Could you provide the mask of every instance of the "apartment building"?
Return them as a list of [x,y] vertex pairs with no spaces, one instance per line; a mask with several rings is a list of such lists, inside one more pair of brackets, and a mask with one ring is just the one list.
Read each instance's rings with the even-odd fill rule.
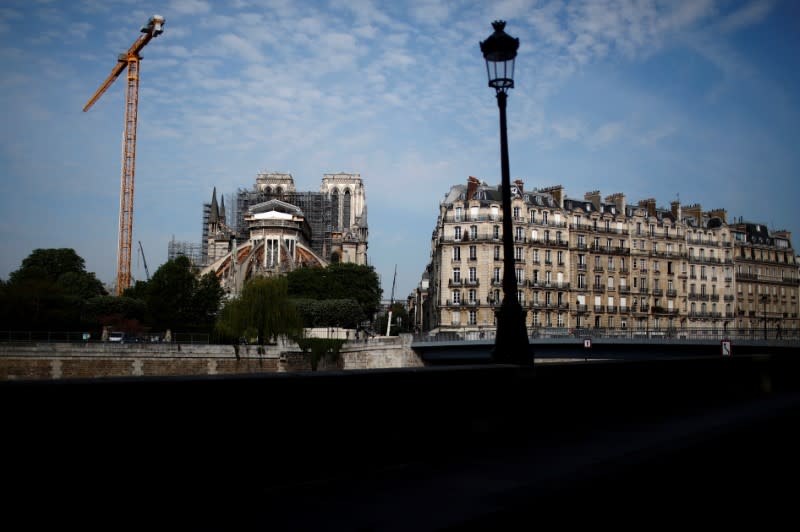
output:
[[[571,331],[577,329],[680,331],[759,330],[765,316],[769,329],[798,329],[798,267],[788,231],[769,232],[763,225],[741,222],[729,223],[725,209],[704,210],[697,203],[684,207],[676,200],[667,208],[660,208],[652,197],[628,205],[622,192],[603,197],[599,191],[587,192],[582,199],[567,197],[561,185],[527,190],[522,180],[515,181],[511,187],[515,270],[520,302],[526,314],[526,324],[532,336],[542,329]],[[502,300],[503,246],[501,192],[499,186],[491,186],[471,176],[466,183],[453,186],[442,201],[431,241],[431,258],[414,300],[418,329],[439,332],[479,333],[496,327],[495,310]]]

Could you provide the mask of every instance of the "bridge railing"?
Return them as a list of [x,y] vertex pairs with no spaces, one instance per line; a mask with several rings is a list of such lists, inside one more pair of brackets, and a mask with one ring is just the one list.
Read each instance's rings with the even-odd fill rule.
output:
[[[0,343],[98,343],[103,341],[97,334],[92,334],[87,337],[88,332],[82,331],[0,331]],[[191,344],[210,344],[210,335],[206,333],[172,332],[172,343]],[[125,340],[124,343],[135,343],[164,342],[165,333],[147,333],[139,336],[132,336]]]
[[[587,338],[598,339],[655,341],[694,340],[719,341],[723,340],[740,341],[760,341],[767,340],[772,342],[800,343],[800,330],[772,328],[766,329],[687,329],[675,328],[669,329],[607,328],[574,328],[545,327],[528,330],[529,341],[552,339],[582,339]],[[492,329],[477,330],[443,331],[428,333],[418,333],[413,336],[413,343],[427,342],[494,341],[496,331]]]

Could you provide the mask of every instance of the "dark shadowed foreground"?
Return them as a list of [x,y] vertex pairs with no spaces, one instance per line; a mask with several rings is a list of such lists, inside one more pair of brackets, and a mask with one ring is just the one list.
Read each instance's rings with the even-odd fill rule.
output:
[[792,515],[800,466],[798,438],[794,430],[800,418],[800,363],[794,355],[542,365],[530,370],[507,366],[470,366],[249,376],[1,383],[6,467],[3,485],[7,519],[19,518],[32,528],[45,525],[63,527],[300,530],[474,530],[531,527],[540,522],[630,524],[702,522],[736,524],[747,517],[767,526]]

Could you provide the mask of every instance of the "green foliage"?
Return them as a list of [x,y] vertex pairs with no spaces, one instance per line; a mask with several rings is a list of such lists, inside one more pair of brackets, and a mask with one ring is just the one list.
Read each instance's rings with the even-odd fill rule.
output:
[[186,256],[180,256],[160,266],[148,283],[138,282],[133,289],[124,294],[141,298],[146,302],[148,311],[148,321],[152,326],[162,329],[171,329],[175,331],[210,331],[214,325],[224,292],[214,274],[210,273],[198,278],[196,270]]
[[306,327],[337,327],[354,328],[366,318],[362,308],[355,299],[330,299],[326,300],[298,299],[295,303],[298,311]]
[[22,261],[21,268],[10,274],[10,283],[13,284],[27,279],[34,278],[38,280],[48,280],[56,283],[63,274],[70,273],[85,273],[85,261],[72,248],[60,248],[56,249],[36,249]]
[[294,303],[288,297],[287,280],[281,276],[276,278],[253,278],[246,283],[239,297],[228,302],[221,310],[216,325],[216,332],[222,337],[234,339],[255,333],[261,346],[282,336],[297,338],[302,337],[303,325]]
[[135,320],[143,323],[147,310],[146,304],[144,301],[129,297],[122,296],[118,297],[114,296],[96,296],[86,301],[85,305],[84,314],[85,318],[89,321],[96,322],[102,325],[111,325],[118,329],[125,329],[121,326],[121,322]]
[[298,299],[335,300],[352,299],[357,302],[365,316],[370,319],[379,307],[382,291],[378,276],[373,267],[348,263],[337,263],[324,268],[302,268],[294,270],[287,275],[290,296]]
[[[390,336],[395,336],[400,333],[411,332],[413,324],[412,324],[405,306],[401,303],[395,303],[391,306],[392,314],[392,323],[390,331]],[[385,334],[386,332],[388,316],[388,311],[378,318],[377,323],[377,327],[380,334]]]
[[94,273],[85,271],[85,262],[73,249],[63,248],[60,249],[36,249],[23,261],[19,269],[11,273],[8,281],[0,292],[0,316],[5,328],[27,330],[74,330],[85,327],[84,306],[86,299],[107,294]]
[[331,361],[337,361],[341,358],[340,350],[346,341],[341,339],[315,338],[302,338],[297,340],[298,346],[305,353],[311,352],[311,361],[312,371],[316,371],[319,363],[323,357],[327,357]]

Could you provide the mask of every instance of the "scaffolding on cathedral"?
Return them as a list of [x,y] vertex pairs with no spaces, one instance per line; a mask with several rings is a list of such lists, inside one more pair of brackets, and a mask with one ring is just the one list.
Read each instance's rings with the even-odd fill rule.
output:
[[198,267],[204,266],[206,261],[206,254],[204,251],[202,244],[184,241],[176,241],[174,235],[168,244],[168,260],[173,260],[179,256],[185,256],[190,259],[191,263]]
[[264,191],[240,188],[236,196],[236,205],[234,217],[237,240],[244,241],[248,238],[247,227],[244,221],[244,217],[250,207],[273,199],[284,201],[301,209],[307,222],[311,229],[310,246],[316,254],[327,259],[331,255],[332,243],[332,201],[330,196],[321,192],[284,192],[277,194]]

